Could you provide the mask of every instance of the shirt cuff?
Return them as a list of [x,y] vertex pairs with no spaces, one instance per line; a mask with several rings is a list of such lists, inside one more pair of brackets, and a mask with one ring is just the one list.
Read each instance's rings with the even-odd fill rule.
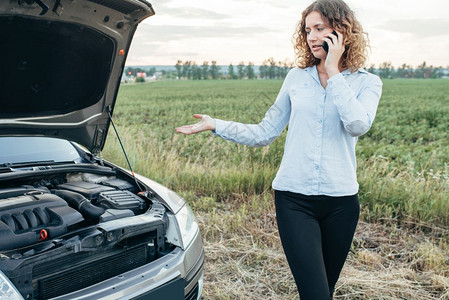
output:
[[341,73],[339,73],[334,75],[328,79],[328,88],[330,93],[333,97],[333,101],[337,106],[340,104],[344,103],[351,97],[353,93],[344,77]]
[[330,77],[327,82],[329,86],[333,87],[335,85],[342,84],[346,84],[346,81],[343,76],[341,72]]
[[213,135],[222,136],[222,133],[224,126],[225,121],[218,119],[214,119],[215,121],[215,130],[212,130]]

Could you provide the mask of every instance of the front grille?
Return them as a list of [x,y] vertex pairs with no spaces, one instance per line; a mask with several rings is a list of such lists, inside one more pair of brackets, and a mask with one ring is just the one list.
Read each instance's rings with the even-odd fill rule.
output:
[[56,275],[48,277],[38,280],[38,291],[35,290],[36,299],[46,299],[66,294],[84,288],[113,277],[148,263],[149,257],[146,246],[139,246],[139,247],[87,264],[70,269]]
[[185,300],[196,300],[198,298],[199,286],[197,282],[196,284],[192,290],[185,296]]

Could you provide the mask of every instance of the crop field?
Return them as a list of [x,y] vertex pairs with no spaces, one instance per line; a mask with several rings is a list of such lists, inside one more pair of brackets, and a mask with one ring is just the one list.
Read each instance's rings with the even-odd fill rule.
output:
[[[217,118],[257,124],[274,101],[282,82],[278,80],[221,80],[191,81],[183,80],[121,85],[114,113],[114,119],[135,172],[139,173],[168,186],[183,196],[196,213],[201,229],[206,251],[204,299],[298,299],[294,282],[287,265],[277,232],[271,184],[281,160],[286,132],[267,147],[253,148],[224,141],[208,132],[190,136],[175,134],[174,127],[195,122],[194,113],[208,114]],[[444,79],[426,80],[395,80],[384,80],[384,90],[373,127],[367,134],[359,138],[357,147],[358,177],[360,187],[361,217],[351,251],[337,286],[335,299],[449,299],[449,81]],[[126,161],[111,128],[103,157],[126,167]]]

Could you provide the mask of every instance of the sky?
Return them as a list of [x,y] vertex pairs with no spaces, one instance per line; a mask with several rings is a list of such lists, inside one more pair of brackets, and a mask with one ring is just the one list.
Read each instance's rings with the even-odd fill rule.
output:
[[[199,66],[205,61],[217,61],[218,66],[251,62],[258,66],[265,60],[272,57],[277,61],[294,61],[294,54],[292,36],[302,12],[313,0],[188,0],[149,0],[157,14],[141,22],[136,32],[127,59],[128,66],[145,65],[174,65],[178,61],[195,61]],[[449,67],[449,0],[345,0],[355,13],[363,28],[369,35],[371,50],[367,66],[378,65],[383,62],[391,62],[395,68],[405,63],[415,67],[425,61],[428,65]]]

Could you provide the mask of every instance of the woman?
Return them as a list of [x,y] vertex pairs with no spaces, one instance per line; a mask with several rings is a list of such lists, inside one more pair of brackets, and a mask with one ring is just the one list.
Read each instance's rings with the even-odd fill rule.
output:
[[[282,162],[272,185],[275,192],[276,216],[283,248],[298,288],[301,299],[331,299],[335,286],[351,245],[359,215],[358,188],[356,173],[355,145],[358,137],[370,129],[375,116],[382,89],[382,83],[378,77],[362,69],[366,60],[365,52],[368,46],[368,40],[350,8],[342,0],[319,0],[312,3],[303,13],[294,36],[298,67],[291,70],[287,75],[275,102],[259,124],[243,124],[215,119],[205,115],[193,115],[201,119],[199,123],[176,128],[177,132],[189,134],[210,130],[222,138],[239,143],[254,146],[265,146],[278,137],[288,123],[288,130]],[[325,41],[328,45],[328,52],[322,47]]]

